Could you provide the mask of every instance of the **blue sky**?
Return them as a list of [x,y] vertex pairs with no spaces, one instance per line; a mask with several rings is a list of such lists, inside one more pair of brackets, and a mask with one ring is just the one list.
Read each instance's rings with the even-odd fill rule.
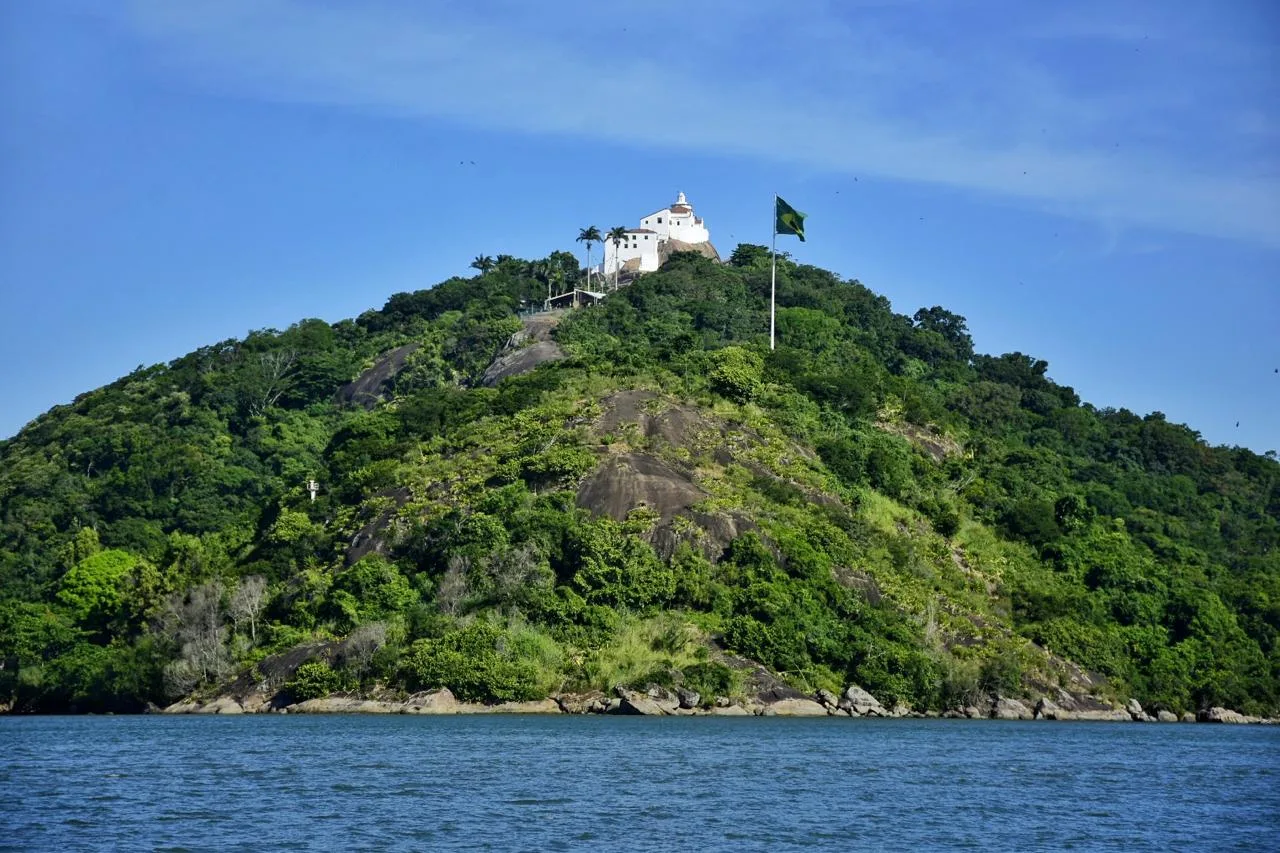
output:
[[205,344],[313,316],[335,321],[459,273],[480,253],[535,257],[570,248],[580,226],[630,224],[686,191],[723,253],[739,242],[768,243],[772,192],[809,214],[807,243],[785,242],[797,258],[863,281],[906,313],[937,303],[966,316],[980,352],[1022,351],[1050,361],[1050,375],[1097,405],[1163,412],[1217,443],[1280,450],[1280,92],[1280,7],[1266,0],[1044,4],[931,0],[796,0],[787,4],[713,0],[653,0],[630,9],[591,2],[348,0],[18,0],[0,5],[0,362],[0,437],[13,434],[38,413],[146,364],[167,361]]

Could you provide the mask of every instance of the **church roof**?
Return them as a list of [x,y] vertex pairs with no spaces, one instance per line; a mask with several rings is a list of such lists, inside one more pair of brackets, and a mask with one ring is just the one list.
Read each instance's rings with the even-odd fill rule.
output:
[[671,213],[680,214],[692,213],[692,209],[686,205],[678,205],[672,205],[669,209]]
[[627,233],[658,233],[652,229],[644,228],[635,228],[633,229],[627,229]]

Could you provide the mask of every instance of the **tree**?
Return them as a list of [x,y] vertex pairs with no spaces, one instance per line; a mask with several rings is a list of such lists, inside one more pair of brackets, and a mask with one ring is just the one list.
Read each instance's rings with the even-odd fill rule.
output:
[[130,574],[142,559],[125,551],[110,549],[92,554],[73,566],[63,577],[57,594],[58,600],[67,607],[76,621],[90,630],[103,631],[111,621],[122,615],[125,608]]
[[762,383],[763,361],[756,352],[737,346],[729,346],[715,352],[710,355],[711,368],[708,374],[713,390],[739,402],[749,400],[758,394]]
[[97,531],[90,527],[81,527],[70,540],[58,550],[58,560],[65,568],[70,569],[80,562],[96,554],[102,550]]
[[615,250],[614,281],[614,290],[618,290],[618,280],[621,263],[618,257],[619,250],[622,243],[626,239],[627,229],[623,226],[616,226],[611,228],[607,235],[608,239],[612,242]]
[[965,318],[944,309],[940,305],[929,308],[921,308],[912,317],[918,328],[939,334],[951,347],[956,358],[962,361],[968,361],[974,355],[972,339],[968,332]]
[[328,596],[327,610],[336,620],[352,626],[390,616],[408,609],[419,601],[419,593],[399,571],[396,566],[379,555],[371,554],[365,556],[336,578]]
[[256,622],[266,604],[267,598],[267,583],[265,578],[260,575],[252,575],[242,579],[233,592],[228,603],[228,612],[237,630],[242,622],[248,622],[252,642],[256,644]]
[[338,655],[343,664],[361,681],[364,677],[375,654],[386,645],[388,636],[386,623],[380,621],[363,623],[354,629],[340,647]]
[[538,261],[530,264],[530,274],[536,279],[545,283],[547,290],[547,305],[549,308],[549,303],[552,296],[551,285],[553,276],[551,268],[549,264],[543,261]]
[[479,271],[482,276],[494,268],[496,261],[490,256],[482,254],[478,256],[471,262],[470,267]]
[[770,252],[769,247],[756,244],[741,243],[735,248],[728,262],[735,267],[745,267],[762,266],[768,263],[770,259]]
[[579,264],[576,258],[571,252],[559,251],[554,251],[544,260],[550,269],[563,277],[567,277],[571,274],[576,274],[579,269]]
[[600,230],[594,225],[581,229],[576,241],[585,243],[587,250],[587,279],[588,287],[590,284],[591,260],[591,252],[593,243],[598,242],[602,242],[602,236]]
[[261,415],[278,401],[291,385],[293,371],[296,365],[298,354],[294,349],[282,349],[258,353],[257,362],[250,362],[243,390],[249,414],[253,416]]
[[180,657],[165,667],[164,676],[170,695],[181,695],[206,682],[222,678],[230,669],[230,660],[226,644],[226,628],[223,621],[222,600],[225,591],[220,581],[214,580],[192,588],[185,594],[176,594],[167,599],[160,621],[160,632],[179,647]]

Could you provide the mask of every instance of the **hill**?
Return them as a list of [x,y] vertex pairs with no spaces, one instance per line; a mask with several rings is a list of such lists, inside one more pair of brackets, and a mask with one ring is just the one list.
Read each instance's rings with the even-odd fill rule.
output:
[[884,705],[934,712],[980,705],[999,695],[1097,709],[1132,696],[1148,709],[1178,713],[1218,706],[1275,715],[1280,696],[1280,462],[1241,448],[1208,447],[1195,432],[1162,417],[1091,407],[1048,377],[1048,364],[1025,354],[976,354],[962,317],[935,306],[905,317],[860,283],[786,260],[778,268],[778,349],[767,344],[768,254],[761,246],[741,245],[726,264],[685,252],[590,309],[521,319],[521,307],[542,301],[549,279],[577,264],[563,252],[533,264],[504,256],[490,272],[391,297],[383,308],[334,325],[314,319],[205,347],[168,364],[144,368],[43,415],[0,447],[0,697],[13,711],[128,711],[250,686],[279,703],[339,693],[389,698],[446,687],[464,701],[494,703],[621,688],[685,691],[686,704],[863,687]]

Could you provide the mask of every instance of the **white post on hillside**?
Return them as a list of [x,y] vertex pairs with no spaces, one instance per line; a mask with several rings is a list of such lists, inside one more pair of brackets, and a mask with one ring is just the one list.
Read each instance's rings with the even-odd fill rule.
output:
[[772,260],[771,267],[771,289],[770,312],[770,349],[775,350],[775,307],[776,285],[776,252],[777,196],[775,192],[771,217],[772,243],[771,256]]

